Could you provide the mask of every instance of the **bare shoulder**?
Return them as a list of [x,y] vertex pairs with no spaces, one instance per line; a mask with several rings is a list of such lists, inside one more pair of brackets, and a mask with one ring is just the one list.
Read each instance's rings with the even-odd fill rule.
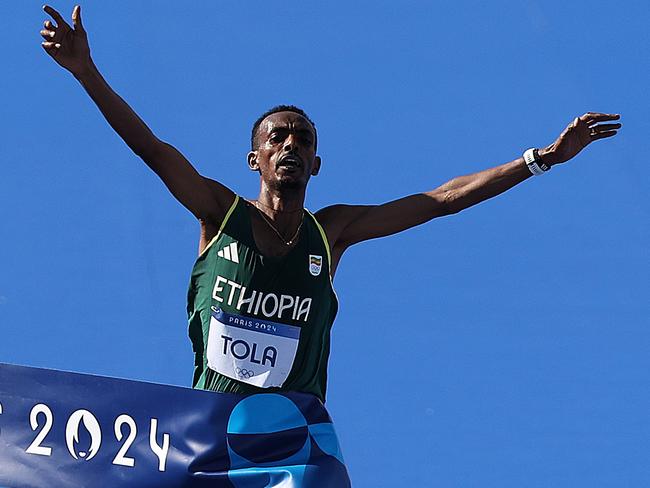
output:
[[360,205],[336,204],[324,208],[318,211],[315,215],[319,222],[323,226],[332,247],[339,243],[344,232],[347,227],[371,208],[374,206],[370,205]]
[[338,210],[339,212],[339,207],[344,206],[342,205],[338,204],[325,207],[319,210],[314,214],[318,221],[322,226],[331,225],[335,221]]
[[209,214],[210,218],[199,219],[200,225],[199,254],[203,252],[218,233],[224,218],[233,204],[236,196],[234,192],[222,184],[210,178],[204,177],[203,178],[208,187],[215,205],[214,211]]
[[335,227],[340,226],[346,226],[352,220],[356,218],[373,206],[369,205],[336,204],[322,208],[315,213],[315,215],[321,224]]
[[216,206],[215,211],[211,214],[213,215],[211,224],[219,226],[221,222],[232,205],[236,196],[234,192],[224,185],[210,178],[203,176],[203,178],[209,189]]
[[314,215],[319,223],[323,228],[327,236],[331,246],[333,246],[340,234],[340,232],[345,226],[343,217],[345,214],[347,205],[337,204],[319,209]]

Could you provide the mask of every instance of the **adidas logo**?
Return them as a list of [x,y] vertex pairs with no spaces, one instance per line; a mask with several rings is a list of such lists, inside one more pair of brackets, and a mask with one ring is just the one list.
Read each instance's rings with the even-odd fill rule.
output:
[[237,248],[237,242],[232,242],[227,246],[217,252],[218,256],[230,261],[237,263],[239,263],[238,253]]

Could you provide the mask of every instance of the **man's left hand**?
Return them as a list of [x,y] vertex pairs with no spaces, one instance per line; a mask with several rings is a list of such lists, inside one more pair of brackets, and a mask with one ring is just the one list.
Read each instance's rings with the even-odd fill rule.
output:
[[562,132],[555,142],[545,148],[539,150],[539,154],[543,162],[549,165],[563,163],[569,160],[575,156],[588,145],[596,140],[611,137],[617,134],[617,130],[621,128],[621,123],[600,123],[620,119],[620,114],[609,114],[589,112],[577,118]]

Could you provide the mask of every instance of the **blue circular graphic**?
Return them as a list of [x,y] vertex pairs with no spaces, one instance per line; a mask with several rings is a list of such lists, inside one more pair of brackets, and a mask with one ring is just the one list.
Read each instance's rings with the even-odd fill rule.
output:
[[[328,422],[319,422],[309,425],[303,414],[294,401],[287,397],[279,394],[258,394],[243,398],[232,410],[227,424],[227,445],[230,462],[228,474],[229,481],[237,488],[260,488],[283,486],[288,482],[293,486],[303,486],[303,481],[310,486],[334,486],[349,487],[349,481],[332,424]],[[317,459],[310,459],[313,453]]]
[[307,426],[307,421],[293,401],[286,397],[278,394],[259,394],[247,397],[240,401],[232,410],[227,427],[227,434],[267,434]]

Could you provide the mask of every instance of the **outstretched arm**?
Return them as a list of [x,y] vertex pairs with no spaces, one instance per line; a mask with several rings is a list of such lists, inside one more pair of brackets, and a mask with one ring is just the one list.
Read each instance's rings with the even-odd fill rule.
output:
[[[413,195],[380,205],[359,206],[355,205],[336,205],[322,209],[316,215],[326,228],[335,259],[350,245],[369,239],[391,235],[441,216],[453,214],[500,194],[529,178],[532,174],[523,158],[519,158],[508,163],[473,174],[454,178],[441,186],[431,191]],[[564,130],[553,144],[539,150],[539,155],[543,163],[550,167],[563,163],[572,158],[593,141],[613,136],[622,125],[618,123],[598,123],[620,119],[618,114],[590,113],[578,117]]]
[[157,138],[149,128],[121,97],[115,93],[102,76],[91,59],[87,36],[81,20],[80,6],[75,6],[72,14],[73,28],[69,25],[55,9],[47,5],[43,8],[55,20],[56,26],[49,20],[45,21],[41,35],[45,40],[42,44],[45,51],[60,65],[72,73],[96,104],[110,125],[126,143],[163,181],[174,196],[199,219],[218,225],[234,198],[234,194],[227,188],[219,183],[201,176],[183,155],[175,148]]

